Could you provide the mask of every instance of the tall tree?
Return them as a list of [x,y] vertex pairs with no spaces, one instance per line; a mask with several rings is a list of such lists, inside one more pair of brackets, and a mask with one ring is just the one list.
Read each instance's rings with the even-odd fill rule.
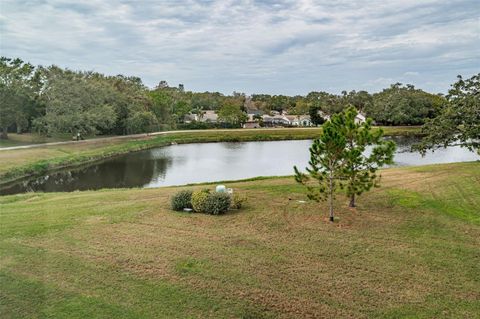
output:
[[415,88],[414,86],[408,84],[404,86],[401,83],[391,84],[391,87],[373,95],[373,104],[366,104],[365,111],[367,116],[372,117],[377,123],[385,125],[419,125],[423,124],[426,118],[432,118],[436,116],[440,110],[443,101],[443,97],[438,95],[434,95]]
[[311,105],[309,108],[309,113],[311,121],[314,125],[318,125],[316,126],[323,124],[325,121],[321,114],[318,112],[321,112],[320,107],[315,105]]
[[425,135],[421,143],[415,147],[424,154],[427,149],[434,149],[440,147],[446,147],[450,145],[458,144],[471,150],[476,150],[480,155],[480,72],[470,78],[465,80],[459,75],[457,81],[453,85],[446,97],[447,101],[439,115],[433,119],[427,121],[421,130]]
[[335,192],[338,187],[343,187],[342,177],[346,146],[347,141],[342,131],[338,129],[339,125],[342,120],[340,116],[334,115],[331,120],[326,122],[323,126],[322,132],[319,138],[315,139],[310,149],[310,158],[309,165],[306,169],[307,173],[301,173],[295,165],[294,168],[296,181],[307,187],[307,195],[309,199],[318,201],[328,200],[329,208],[329,218],[332,223],[334,220],[334,204]]
[[248,118],[247,113],[243,112],[240,105],[234,101],[227,100],[223,106],[220,109],[218,113],[218,120],[221,122],[227,123],[235,126],[244,123]]
[[19,59],[11,59],[4,57],[0,57],[0,127],[2,130],[0,138],[8,139],[8,128],[17,123],[17,128],[28,124],[28,110],[31,105],[36,92],[35,91],[36,86],[34,82],[38,78],[34,76],[34,66]]
[[[373,187],[378,185],[380,176],[377,173],[377,169],[385,165],[393,163],[393,158],[396,147],[394,141],[387,141],[383,139],[383,129],[372,130],[372,119],[368,118],[365,122],[361,123],[355,120],[358,113],[354,107],[351,107],[339,115],[340,119],[337,129],[341,130],[346,140],[346,145],[343,172],[344,177],[346,181],[345,186],[346,193],[350,198],[349,207],[355,207],[355,197],[360,195],[364,192],[369,190]],[[367,147],[372,147],[371,151],[367,153]]]
[[74,134],[78,133],[87,134],[95,134],[101,131],[110,129],[115,125],[116,115],[113,106],[108,103],[111,94],[111,90],[106,89],[100,75],[90,72],[76,72],[68,70],[64,70],[56,66],[52,66],[47,68],[41,68],[43,86],[40,97],[45,104],[46,108],[45,115],[35,121],[36,127],[41,131],[49,134],[54,133],[61,133],[68,132]]

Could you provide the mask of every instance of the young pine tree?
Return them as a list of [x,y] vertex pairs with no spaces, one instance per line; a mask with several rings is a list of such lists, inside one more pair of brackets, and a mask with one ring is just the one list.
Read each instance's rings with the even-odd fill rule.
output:
[[[342,131],[337,128],[342,119],[339,115],[334,115],[331,119],[324,124],[322,132],[319,138],[315,139],[310,149],[310,157],[309,166],[306,168],[307,174],[300,172],[295,165],[295,180],[307,187],[308,194],[308,198],[315,201],[328,200],[329,204],[329,213],[330,221],[334,222],[334,207],[333,203],[335,194],[336,187],[342,187],[343,162],[345,157],[346,141]],[[314,184],[311,180],[315,180]]]
[[[378,168],[392,163],[396,145],[393,141],[385,141],[383,138],[383,131],[380,129],[376,130],[372,130],[372,121],[369,117],[365,122],[361,123],[355,120],[358,113],[354,107],[351,107],[339,115],[336,129],[341,131],[346,141],[346,148],[344,152],[343,167],[342,173],[344,176],[346,194],[350,199],[349,207],[355,207],[355,198],[363,193],[378,185],[380,177],[377,173]],[[371,152],[366,152],[366,147],[372,147]]]

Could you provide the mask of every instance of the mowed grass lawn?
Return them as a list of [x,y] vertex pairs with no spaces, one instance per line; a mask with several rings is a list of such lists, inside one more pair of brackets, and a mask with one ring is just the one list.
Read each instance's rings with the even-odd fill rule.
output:
[[382,187],[360,197],[356,211],[347,207],[347,200],[341,197],[337,209],[339,221],[332,225],[327,220],[326,204],[298,202],[304,198],[303,189],[290,178],[276,178],[226,184],[239,192],[247,194],[250,200],[244,209],[219,216],[173,212],[169,208],[169,198],[178,188],[115,190],[41,194],[37,193],[0,197],[1,226],[0,243],[0,313],[2,318],[327,318],[480,318],[480,162],[383,170]]

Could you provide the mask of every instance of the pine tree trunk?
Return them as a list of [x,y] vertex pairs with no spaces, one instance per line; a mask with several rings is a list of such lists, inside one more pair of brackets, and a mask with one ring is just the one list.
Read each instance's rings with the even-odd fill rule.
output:
[[353,207],[357,206],[355,204],[355,194],[351,194],[350,199],[349,207]]
[[330,222],[333,222],[334,220],[333,202],[333,179],[332,172],[330,172],[330,176],[329,180],[330,186],[329,200],[330,212]]
[[0,136],[0,139],[8,139],[8,128],[6,127],[4,127]]

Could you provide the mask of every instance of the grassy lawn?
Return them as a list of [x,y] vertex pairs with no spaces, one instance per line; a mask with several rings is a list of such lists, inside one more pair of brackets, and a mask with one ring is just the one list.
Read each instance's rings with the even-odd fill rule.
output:
[[[315,138],[320,132],[320,128],[294,129],[251,129],[223,130],[205,130],[182,132],[174,132],[170,134],[119,140],[120,139],[94,139],[76,143],[39,147],[27,149],[7,150],[0,151],[0,184],[26,176],[33,175],[40,175],[51,169],[84,164],[113,156],[143,149],[167,145],[174,143],[216,142],[235,141],[254,141],[277,140],[308,139]],[[387,127],[383,129],[387,135],[406,135],[419,133],[419,127]]]
[[47,137],[36,134],[28,133],[18,134],[12,133],[8,134],[9,139],[0,139],[0,148],[5,147],[19,146],[26,145],[35,144],[39,144],[51,142],[66,141],[71,140],[72,137],[68,134],[59,135],[52,137]]
[[228,183],[227,186],[248,195],[249,201],[244,209],[218,217],[199,214],[177,213],[169,210],[169,197],[180,188],[112,190],[66,193],[35,193],[0,197],[0,312],[3,318],[294,318],[302,317],[351,318],[478,318],[480,311],[480,162],[391,169],[383,171],[382,187],[360,197],[357,210],[348,209],[346,198],[341,197],[337,209],[339,221],[332,225],[327,220],[326,205],[297,201],[305,198],[302,190],[290,177]]

